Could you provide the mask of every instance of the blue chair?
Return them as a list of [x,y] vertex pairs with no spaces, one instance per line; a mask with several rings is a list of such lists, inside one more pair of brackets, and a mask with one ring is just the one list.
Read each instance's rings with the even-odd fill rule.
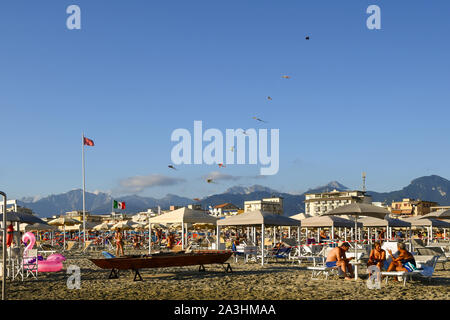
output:
[[108,259],[115,258],[116,258],[115,256],[108,252],[104,251],[102,251],[102,255],[106,258]]

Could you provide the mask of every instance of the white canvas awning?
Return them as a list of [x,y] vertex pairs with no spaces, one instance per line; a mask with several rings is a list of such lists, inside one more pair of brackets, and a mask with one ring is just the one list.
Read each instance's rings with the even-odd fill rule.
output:
[[381,219],[370,217],[365,217],[358,220],[363,224],[364,227],[402,227],[407,228],[411,227],[411,223],[403,220],[387,217],[383,218],[385,219]]
[[[336,227],[353,228],[355,225],[355,221],[335,216],[315,216],[317,217],[312,217],[304,219],[301,221],[302,227],[313,228],[332,227]],[[358,222],[358,227],[362,227],[362,223]]]
[[178,209],[149,219],[151,224],[157,223],[160,224],[183,223],[200,223],[211,224],[216,225],[217,219],[218,218],[214,217],[203,211],[198,210],[194,210],[184,207],[179,209]]
[[303,220],[307,218],[310,218],[311,216],[305,213],[301,213],[297,214],[289,217],[292,219],[299,220]]
[[254,211],[249,211],[238,215],[225,218],[218,221],[216,225],[223,226],[236,226],[241,225],[252,226],[250,225],[257,226],[263,225],[268,226],[301,226],[301,221],[293,219],[273,213],[258,210]]
[[405,221],[410,222],[412,226],[421,227],[419,226],[428,227],[449,228],[450,228],[450,223],[445,221],[429,218],[431,219],[415,218],[406,218],[401,220]]

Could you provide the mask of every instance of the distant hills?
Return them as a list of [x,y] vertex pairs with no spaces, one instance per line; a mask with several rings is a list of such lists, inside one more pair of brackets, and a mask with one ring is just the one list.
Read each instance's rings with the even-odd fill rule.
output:
[[[341,191],[349,189],[335,180],[326,185],[311,189],[304,193],[299,195],[279,192],[273,189],[259,185],[245,187],[237,186],[230,188],[223,193],[209,196],[199,202],[205,208],[223,203],[230,202],[240,207],[244,206],[244,201],[261,199],[273,196],[280,196],[284,198],[284,210],[287,217],[304,211],[305,193],[317,193],[331,191],[335,189]],[[367,194],[371,195],[374,201],[390,203],[405,198],[410,198],[434,201],[442,205],[450,205],[450,181],[437,175],[416,178],[407,186],[400,190],[383,193],[368,191]],[[82,189],[76,189],[63,194],[53,195],[40,199],[24,198],[18,204],[30,208],[41,217],[46,217],[74,210],[82,210]],[[126,202],[126,213],[134,213],[159,206],[163,209],[168,209],[170,205],[185,206],[194,202],[192,199],[169,194],[160,199],[132,195],[114,198]],[[96,214],[106,214],[112,211],[112,197],[105,193],[94,193],[86,192],[86,210]]]

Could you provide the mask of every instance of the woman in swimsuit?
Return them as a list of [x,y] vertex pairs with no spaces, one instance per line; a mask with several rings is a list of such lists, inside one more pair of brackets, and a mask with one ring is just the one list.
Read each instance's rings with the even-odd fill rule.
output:
[[117,229],[116,233],[114,237],[116,244],[116,255],[119,256],[119,251],[121,256],[125,255],[124,254],[123,243],[123,236],[120,229]]
[[386,254],[385,250],[381,249],[381,243],[378,241],[374,243],[374,248],[371,250],[367,266],[375,265],[381,270],[379,271],[383,270],[384,264],[386,260]]

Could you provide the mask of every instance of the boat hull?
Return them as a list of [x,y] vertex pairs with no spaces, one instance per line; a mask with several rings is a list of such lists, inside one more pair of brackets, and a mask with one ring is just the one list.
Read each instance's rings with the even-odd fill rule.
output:
[[129,270],[136,270],[148,268],[157,268],[170,267],[187,266],[213,264],[223,264],[231,257],[232,253],[231,251],[200,251],[202,252],[157,254],[149,256],[130,256],[106,259],[90,259],[95,265],[102,269]]

